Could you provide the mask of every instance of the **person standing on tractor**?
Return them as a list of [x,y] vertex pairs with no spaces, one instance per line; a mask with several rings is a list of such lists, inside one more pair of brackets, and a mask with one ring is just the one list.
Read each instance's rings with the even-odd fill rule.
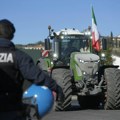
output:
[[43,85],[47,87],[52,91],[55,91],[57,94],[58,98],[62,99],[63,97],[62,91],[55,81],[44,73],[42,70],[35,65],[31,57],[25,53],[17,49],[14,44],[14,43],[10,41],[13,39],[15,31],[16,31],[14,26],[12,22],[6,19],[2,19],[1,21],[0,19],[0,120],[26,120],[26,116],[24,114],[24,107],[22,102],[23,88],[22,90],[24,80],[28,80],[36,84],[37,85],[43,86]]

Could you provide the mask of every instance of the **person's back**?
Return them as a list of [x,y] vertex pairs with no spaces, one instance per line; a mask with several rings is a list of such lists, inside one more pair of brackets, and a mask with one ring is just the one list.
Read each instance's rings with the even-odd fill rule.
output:
[[[5,111],[10,110],[21,109],[19,105],[19,109],[17,105],[17,104],[21,104],[22,90],[22,77],[20,75],[19,69],[17,67],[15,63],[15,54],[14,50],[10,49],[12,48],[7,48],[4,47],[0,48],[0,74],[1,78],[0,83],[1,81],[0,86],[0,111]],[[10,106],[12,105],[13,107]]]
[[54,80],[53,80],[48,76],[41,70],[35,65],[31,57],[25,53],[15,48],[15,45],[10,41],[13,39],[15,31],[14,25],[8,20],[4,19],[5,20],[0,20],[0,77],[0,102],[0,120],[26,120],[26,118],[25,114],[23,114],[25,109],[23,104],[22,101],[23,88],[22,90],[23,82],[24,80],[28,80],[35,83],[37,85],[43,85],[49,88],[53,91],[57,91],[55,92],[59,93],[58,91],[60,90],[58,86]]

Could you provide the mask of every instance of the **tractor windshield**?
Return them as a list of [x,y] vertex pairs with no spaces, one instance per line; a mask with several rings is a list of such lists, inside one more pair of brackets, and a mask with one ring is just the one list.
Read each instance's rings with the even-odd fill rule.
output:
[[86,52],[90,52],[90,42],[88,38],[89,37],[87,37],[83,35],[66,35],[64,36],[60,36],[59,38],[55,39],[53,39],[52,50],[54,51],[53,55],[54,54],[53,56],[58,59],[61,59],[62,60],[66,58],[67,59],[69,59],[71,53],[74,52],[79,52],[83,53]]
[[90,52],[90,44],[89,46],[90,43],[88,39],[89,38],[87,38],[84,36],[79,35],[77,36],[72,36],[68,35],[70,36],[64,36],[63,40],[62,38],[60,42],[61,43],[60,48],[61,46],[61,55],[66,53],[69,52],[69,53],[74,52]]

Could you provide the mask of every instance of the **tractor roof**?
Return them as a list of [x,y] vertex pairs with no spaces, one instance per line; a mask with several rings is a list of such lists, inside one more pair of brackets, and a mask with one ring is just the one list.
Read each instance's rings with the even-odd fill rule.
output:
[[78,29],[72,28],[74,29],[65,29],[67,28],[61,30],[55,33],[58,35],[62,35],[60,34],[65,35],[84,35],[84,33],[81,33]]

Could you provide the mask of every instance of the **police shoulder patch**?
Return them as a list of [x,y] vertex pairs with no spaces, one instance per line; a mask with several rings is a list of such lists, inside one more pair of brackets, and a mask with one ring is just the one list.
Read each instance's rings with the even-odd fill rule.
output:
[[9,63],[7,62],[13,63],[14,61],[13,62],[13,57],[12,53],[0,53],[0,62],[4,62]]

